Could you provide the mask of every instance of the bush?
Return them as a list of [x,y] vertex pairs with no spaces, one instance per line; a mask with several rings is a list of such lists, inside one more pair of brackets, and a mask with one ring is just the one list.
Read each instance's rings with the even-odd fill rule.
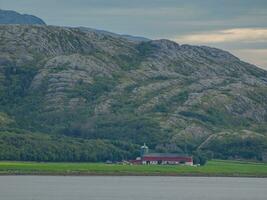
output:
[[193,155],[193,162],[194,164],[198,164],[202,166],[205,165],[208,159],[207,155],[206,154],[206,153],[198,151],[196,152],[194,152]]

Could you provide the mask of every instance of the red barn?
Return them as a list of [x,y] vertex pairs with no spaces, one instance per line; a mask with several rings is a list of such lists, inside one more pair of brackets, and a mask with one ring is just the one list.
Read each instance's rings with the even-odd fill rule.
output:
[[163,164],[175,165],[182,164],[189,165],[193,165],[193,159],[191,156],[187,156],[178,154],[170,154],[154,153],[150,153],[148,154],[144,154],[142,158],[141,157],[142,163],[143,164]]
[[147,154],[142,155],[144,156],[137,158],[136,160],[132,160],[129,162],[133,164],[137,164],[150,165],[148,164],[155,165],[176,165],[183,164],[192,166],[193,164],[193,159],[191,156],[187,156],[178,154],[173,154],[155,153],[149,153]]
[[140,155],[141,156],[135,159],[137,160],[130,160],[129,162],[133,164],[142,164],[147,165],[145,164],[162,165],[177,165],[181,164],[190,165],[192,166],[193,164],[193,160],[192,156],[183,155],[179,154],[161,153],[149,153],[149,151],[148,147],[144,144],[141,148]]

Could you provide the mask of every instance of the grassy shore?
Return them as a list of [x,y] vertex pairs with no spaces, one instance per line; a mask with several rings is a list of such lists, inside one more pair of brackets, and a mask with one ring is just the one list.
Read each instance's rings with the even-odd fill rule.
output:
[[267,164],[259,163],[246,162],[213,160],[208,162],[205,166],[194,167],[188,166],[178,166],[140,165],[122,165],[114,164],[92,163],[49,163],[27,162],[0,162],[0,175],[147,175],[156,176],[154,175],[169,176],[215,176],[248,177],[267,177]]

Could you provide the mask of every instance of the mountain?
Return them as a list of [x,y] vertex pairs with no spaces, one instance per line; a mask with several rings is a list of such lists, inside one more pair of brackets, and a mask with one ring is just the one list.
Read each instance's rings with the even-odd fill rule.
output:
[[198,151],[205,152],[217,158],[235,158],[260,159],[267,148],[267,72],[253,65],[244,62],[227,52],[219,49],[203,46],[180,45],[168,40],[153,40],[134,42],[124,38],[93,31],[84,31],[79,28],[71,28],[50,26],[14,25],[0,25],[0,32],[0,146],[0,158],[5,159],[38,160],[73,160],[77,161],[113,159],[135,157],[138,153],[138,144],[147,143],[151,149],[160,152],[175,152],[192,153]]
[[124,34],[118,34],[103,30],[99,30],[85,27],[79,27],[80,30],[87,32],[94,32],[102,34],[109,36],[120,38],[123,38],[133,42],[145,42],[151,40],[149,39],[144,37],[128,35]]
[[41,19],[35,16],[26,14],[21,14],[17,12],[9,10],[4,10],[0,9],[0,24],[34,24],[45,25],[45,22]]

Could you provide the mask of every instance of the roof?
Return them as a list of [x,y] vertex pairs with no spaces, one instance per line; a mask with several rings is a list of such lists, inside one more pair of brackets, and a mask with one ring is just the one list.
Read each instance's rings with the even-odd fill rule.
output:
[[192,157],[190,156],[181,154],[167,153],[148,153],[143,156],[145,157]]
[[174,154],[158,153],[147,153],[149,154],[145,154],[142,158],[143,161],[168,161],[166,162],[170,161],[171,163],[171,161],[176,162],[192,162],[193,160],[192,156],[183,155],[179,154]]

